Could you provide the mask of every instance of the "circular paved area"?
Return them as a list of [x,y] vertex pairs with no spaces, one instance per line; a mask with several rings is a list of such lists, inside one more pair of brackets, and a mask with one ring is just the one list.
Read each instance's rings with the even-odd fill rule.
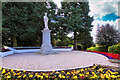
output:
[[80,67],[85,67],[90,66],[94,64],[98,64],[112,66],[117,66],[119,65],[109,62],[108,60],[105,56],[98,54],[89,52],[77,51],[73,51],[69,52],[59,52],[59,54],[44,55],[40,54],[32,53],[25,53],[15,54],[2,58],[2,66],[4,67],[15,68],[19,69],[32,70],[50,70],[65,69]]

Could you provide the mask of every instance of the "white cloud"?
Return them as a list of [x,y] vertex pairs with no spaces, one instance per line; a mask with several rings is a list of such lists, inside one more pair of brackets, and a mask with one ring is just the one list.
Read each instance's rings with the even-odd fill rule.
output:
[[118,15],[118,3],[116,2],[111,2],[97,1],[94,2],[92,1],[89,2],[91,12],[89,13],[92,17],[93,15],[95,19],[99,17],[101,18],[102,17],[106,15],[107,14],[114,13]]

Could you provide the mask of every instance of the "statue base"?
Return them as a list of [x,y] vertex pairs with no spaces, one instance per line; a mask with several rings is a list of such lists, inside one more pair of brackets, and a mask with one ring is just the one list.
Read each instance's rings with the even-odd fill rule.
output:
[[57,52],[53,50],[52,46],[50,45],[48,45],[42,44],[41,51],[40,49],[39,53],[44,54],[56,54]]
[[42,42],[41,51],[40,49],[39,53],[44,54],[53,54],[57,53],[57,52],[53,50],[51,43],[50,34],[50,30],[47,28],[46,28],[41,32],[43,33],[42,36]]

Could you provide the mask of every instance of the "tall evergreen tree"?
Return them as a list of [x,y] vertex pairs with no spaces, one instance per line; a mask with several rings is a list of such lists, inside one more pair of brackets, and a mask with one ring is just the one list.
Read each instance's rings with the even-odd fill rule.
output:
[[48,14],[49,20],[49,24],[52,26],[49,26],[51,30],[55,32],[51,32],[54,33],[56,32],[53,30],[55,27],[55,23],[54,23],[50,21],[54,20],[55,16],[55,10],[57,6],[52,2],[49,2],[50,6],[50,8],[48,8],[48,3],[44,2],[6,2],[2,4],[3,8],[2,7],[3,21],[3,39],[2,37],[3,41],[3,44],[7,44],[9,38],[13,42],[13,46],[17,46],[17,42],[19,43],[18,46],[34,45],[37,44],[41,45],[42,41],[42,34],[41,30],[45,29],[44,28],[44,22],[43,17],[45,12],[49,13]]
[[68,33],[70,32],[74,32],[74,50],[78,49],[77,48],[77,43],[78,35],[82,35],[80,33],[84,32],[88,33],[90,33],[88,32],[92,30],[92,26],[91,24],[93,20],[93,18],[88,15],[89,11],[90,11],[89,8],[89,3],[87,2],[61,2],[62,6],[61,10],[60,8],[58,13],[60,17],[59,20],[60,26],[61,26],[63,30],[61,30]]

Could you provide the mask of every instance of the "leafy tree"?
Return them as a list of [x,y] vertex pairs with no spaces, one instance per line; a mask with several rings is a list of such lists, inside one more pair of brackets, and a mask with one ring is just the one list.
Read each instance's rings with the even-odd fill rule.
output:
[[92,30],[91,26],[92,27],[91,23],[93,20],[93,18],[88,15],[89,11],[90,11],[89,8],[88,2],[62,2],[61,5],[62,3],[62,7],[63,8],[59,9],[58,14],[60,16],[59,19],[59,23],[63,32],[63,34],[68,34],[66,33],[74,32],[74,47],[75,51],[77,49],[77,45],[78,35],[82,35],[78,33],[82,32],[80,33],[84,32],[88,32]]
[[94,45],[93,40],[93,39],[90,34],[91,33],[82,32],[84,33],[80,33],[80,35],[78,37],[78,43],[82,44],[84,50],[85,50],[90,47]]
[[96,39],[97,44],[104,46],[108,48],[108,46],[111,46],[117,44],[120,40],[120,35],[119,37],[120,33],[120,32],[113,27],[112,25],[106,24],[107,25],[102,25],[100,29],[99,29],[97,34]]
[[50,6],[50,8],[48,8],[48,3],[44,2],[3,2],[2,6],[3,6],[2,10],[3,14],[3,39],[2,37],[3,41],[3,44],[7,44],[9,38],[10,38],[13,44],[13,46],[17,46],[17,42],[18,44],[18,46],[25,46],[29,45],[28,46],[37,44],[41,45],[42,41],[42,34],[41,30],[45,29],[44,28],[44,24],[43,17],[45,12],[49,13],[48,14],[50,27],[49,25],[49,27],[52,31],[52,33],[56,33],[54,28],[57,27],[54,25],[56,24],[50,21],[54,20],[55,16],[54,13],[55,15],[55,10],[57,6],[52,2],[49,2]]

